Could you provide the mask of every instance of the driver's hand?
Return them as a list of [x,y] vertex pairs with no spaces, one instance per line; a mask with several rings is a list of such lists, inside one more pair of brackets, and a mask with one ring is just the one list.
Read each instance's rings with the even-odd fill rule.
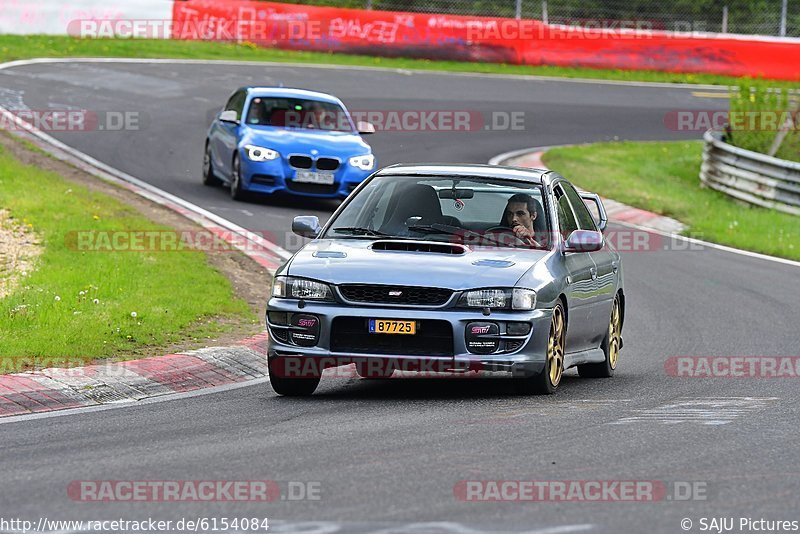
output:
[[524,241],[530,245],[534,247],[542,247],[534,238],[534,234],[522,225],[515,225],[512,229],[516,237]]

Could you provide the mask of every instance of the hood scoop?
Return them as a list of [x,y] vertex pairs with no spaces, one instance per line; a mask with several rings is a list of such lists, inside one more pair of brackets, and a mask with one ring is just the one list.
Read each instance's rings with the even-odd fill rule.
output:
[[435,243],[427,241],[391,240],[377,241],[370,246],[373,251],[385,251],[416,252],[431,253],[451,255],[463,255],[470,250],[463,245],[446,243]]

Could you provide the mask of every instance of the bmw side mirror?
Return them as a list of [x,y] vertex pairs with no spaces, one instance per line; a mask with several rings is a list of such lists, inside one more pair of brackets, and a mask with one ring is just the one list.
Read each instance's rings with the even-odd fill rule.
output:
[[298,216],[293,219],[292,226],[292,232],[300,236],[313,239],[319,236],[321,232],[321,227],[317,216]]
[[241,123],[238,118],[236,110],[225,110],[219,115],[219,120],[223,122],[227,122],[237,124]]
[[370,134],[374,134],[376,131],[375,127],[372,123],[364,121],[358,121],[356,125],[359,134],[363,135]]
[[580,230],[575,230],[567,238],[564,249],[565,252],[593,252],[601,250],[603,246],[603,237],[602,233],[598,231]]

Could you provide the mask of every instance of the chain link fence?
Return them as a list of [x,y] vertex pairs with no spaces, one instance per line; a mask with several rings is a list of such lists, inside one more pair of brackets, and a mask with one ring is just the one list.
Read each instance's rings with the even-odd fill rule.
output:
[[552,24],[609,29],[632,28],[687,32],[711,32],[777,36],[800,37],[800,0],[299,0],[292,3],[379,10],[518,18],[543,20]]

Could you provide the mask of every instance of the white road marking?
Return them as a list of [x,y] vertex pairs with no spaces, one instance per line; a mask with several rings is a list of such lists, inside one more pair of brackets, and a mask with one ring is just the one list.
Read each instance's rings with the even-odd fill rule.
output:
[[635,415],[631,415],[607,424],[656,423],[669,425],[673,424],[694,423],[713,426],[727,424],[740,417],[765,408],[780,398],[774,397],[710,397],[694,399],[690,398],[680,399],[674,402],[653,408],[635,410]]

